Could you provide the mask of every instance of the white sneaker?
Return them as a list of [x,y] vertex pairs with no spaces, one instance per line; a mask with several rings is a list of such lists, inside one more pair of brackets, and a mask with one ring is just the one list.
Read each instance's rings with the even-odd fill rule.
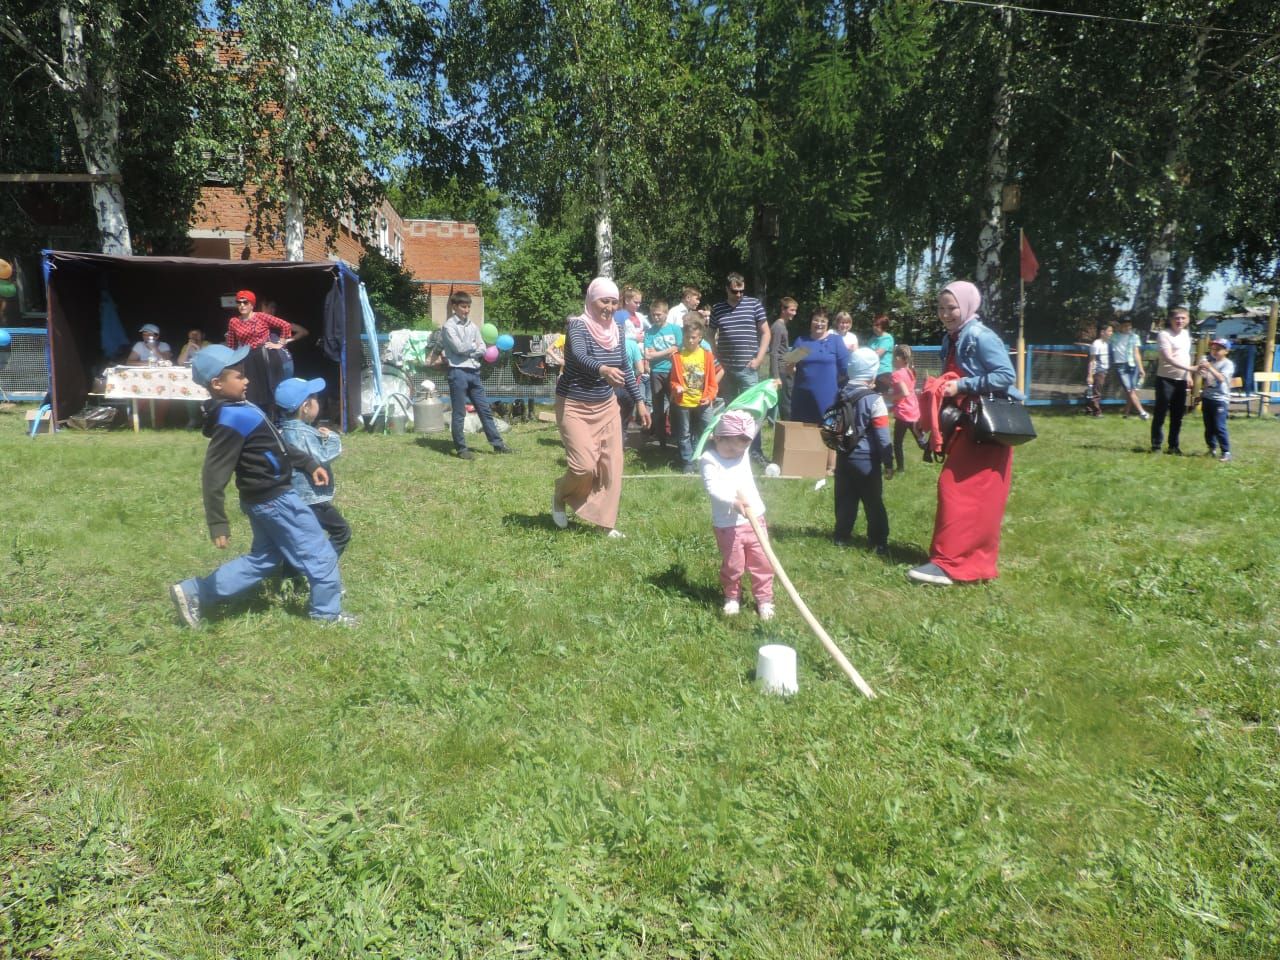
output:
[[740,610],[740,605],[738,600],[732,600],[732,599],[725,602],[722,609],[722,613],[726,616],[735,616],[739,614]]
[[758,605],[758,616],[761,621],[771,621],[775,616],[775,609],[772,603],[765,602]]
[[554,493],[553,494],[551,509],[551,517],[555,526],[561,529],[567,528],[568,524],[568,518],[565,511],[556,507],[556,499]]
[[917,582],[940,586],[951,586],[954,582],[951,577],[935,564],[930,562],[908,571],[907,575],[909,579]]
[[625,533],[615,528],[608,531],[607,536],[610,539],[625,539],[626,537]]

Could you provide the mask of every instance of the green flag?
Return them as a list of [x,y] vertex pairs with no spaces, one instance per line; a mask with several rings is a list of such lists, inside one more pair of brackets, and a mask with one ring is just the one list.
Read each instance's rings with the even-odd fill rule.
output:
[[700,457],[719,420],[725,413],[735,410],[747,410],[760,422],[777,403],[777,383],[772,379],[759,382],[745,390],[732,400],[717,414],[712,418],[697,444],[693,454],[694,459]]

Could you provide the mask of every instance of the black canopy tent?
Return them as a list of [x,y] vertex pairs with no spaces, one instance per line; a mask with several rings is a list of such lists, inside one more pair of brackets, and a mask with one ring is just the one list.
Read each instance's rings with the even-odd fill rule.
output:
[[362,320],[358,276],[347,266],[337,262],[234,261],[171,257],[130,257],[46,250],[42,252],[47,301],[52,393],[57,419],[65,418],[83,408],[93,373],[113,359],[101,355],[101,290],[110,292],[126,335],[136,341],[141,325],[154,322],[177,355],[190,329],[201,328],[209,342],[222,342],[235,309],[221,305],[239,289],[252,289],[260,302],[275,301],[279,316],[307,329],[311,335],[290,345],[298,377],[325,377],[330,395],[339,401],[343,431],[360,417],[361,345]]

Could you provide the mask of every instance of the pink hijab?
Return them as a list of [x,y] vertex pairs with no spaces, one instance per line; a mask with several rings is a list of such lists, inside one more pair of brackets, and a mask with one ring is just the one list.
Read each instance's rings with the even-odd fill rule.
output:
[[969,281],[954,281],[943,288],[943,292],[949,292],[956,300],[961,312],[961,326],[966,324],[977,315],[981,302],[981,296],[977,287]]
[[592,309],[596,301],[608,297],[619,298],[618,286],[610,279],[605,277],[595,277],[586,290],[583,315],[577,319],[585,323],[587,331],[595,343],[603,349],[612,351],[618,344],[618,327],[611,314],[607,319],[603,325],[595,314],[599,312]]

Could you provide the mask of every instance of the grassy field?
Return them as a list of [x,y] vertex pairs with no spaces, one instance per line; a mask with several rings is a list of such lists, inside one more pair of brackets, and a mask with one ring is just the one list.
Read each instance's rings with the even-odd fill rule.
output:
[[[800,592],[882,698],[864,701],[823,653],[783,594],[775,623],[721,619],[708,507],[695,478],[649,477],[627,482],[617,543],[580,528],[557,533],[546,513],[562,454],[553,425],[518,425],[510,436],[516,457],[448,458],[443,439],[352,435],[338,464],[339,502],[356,532],[343,566],[349,606],[364,622],[352,632],[308,623],[302,598],[274,589],[196,632],[177,626],[166,587],[225,558],[208,543],[198,494],[203,439],[180,431],[23,437],[18,413],[0,413],[0,459],[9,466],[0,531],[0,957],[230,957],[1273,958],[1280,955],[1280,748],[1277,485],[1280,422],[1232,419],[1236,462],[1148,455],[1139,422],[1039,415],[1040,439],[1018,451],[999,582],[947,591],[909,585],[903,572],[923,559],[932,526],[935,467],[915,462],[888,486],[892,558],[831,546],[831,492],[797,480],[762,482],[777,551]],[[799,649],[800,693],[789,700],[759,695],[751,685],[757,646],[775,639]],[[629,472],[669,473],[629,453]],[[235,515],[232,550],[246,546],[248,526]],[[1198,419],[1183,446],[1199,450]]]

